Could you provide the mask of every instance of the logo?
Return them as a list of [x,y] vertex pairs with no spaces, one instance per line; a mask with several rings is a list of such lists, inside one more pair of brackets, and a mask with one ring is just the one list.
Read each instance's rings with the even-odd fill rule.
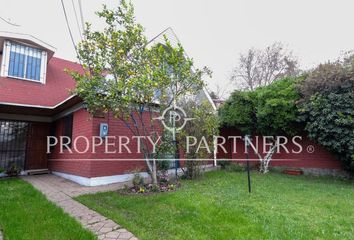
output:
[[156,120],[160,120],[162,123],[165,129],[173,133],[174,132],[178,132],[182,130],[185,126],[187,122],[194,119],[195,118],[188,118],[186,113],[181,107],[177,106],[174,103],[174,105],[167,108],[164,111],[160,117],[154,118]]

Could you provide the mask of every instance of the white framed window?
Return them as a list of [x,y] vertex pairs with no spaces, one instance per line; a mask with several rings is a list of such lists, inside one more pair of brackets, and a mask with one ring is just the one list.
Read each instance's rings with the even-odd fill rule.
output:
[[4,43],[2,62],[1,71],[1,76],[9,77],[32,81],[36,82],[45,83],[45,79],[47,63],[47,55],[46,51],[27,45],[6,40]]

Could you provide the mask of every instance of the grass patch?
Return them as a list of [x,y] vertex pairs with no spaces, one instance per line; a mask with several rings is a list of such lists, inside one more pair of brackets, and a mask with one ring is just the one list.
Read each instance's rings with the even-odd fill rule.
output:
[[216,171],[207,173],[203,179],[198,181],[182,181],[182,188],[175,192],[146,196],[127,196],[114,192],[110,192],[81,196],[76,198],[82,203],[119,223],[131,231],[140,239],[273,239],[354,239],[354,183],[332,179],[274,174],[263,175],[256,173],[252,173],[253,194],[249,195],[247,191],[247,181],[245,173]]
[[3,232],[5,239],[24,240],[78,240],[80,239],[85,240],[96,239],[92,233],[82,228],[80,224],[52,203],[47,200],[44,195],[35,189],[29,184],[19,179],[7,179],[5,180],[0,180],[0,228]]

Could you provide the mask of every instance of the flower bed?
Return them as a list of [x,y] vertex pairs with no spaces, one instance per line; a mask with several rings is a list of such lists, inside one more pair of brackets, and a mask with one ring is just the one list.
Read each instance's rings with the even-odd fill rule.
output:
[[154,193],[175,191],[176,189],[180,187],[180,182],[176,181],[173,181],[169,178],[167,170],[159,173],[158,178],[158,183],[156,184],[148,183],[147,185],[144,181],[144,179],[139,173],[135,173],[132,181],[133,185],[131,188],[126,185],[124,189],[120,191],[120,193],[127,194],[145,194],[145,195]]

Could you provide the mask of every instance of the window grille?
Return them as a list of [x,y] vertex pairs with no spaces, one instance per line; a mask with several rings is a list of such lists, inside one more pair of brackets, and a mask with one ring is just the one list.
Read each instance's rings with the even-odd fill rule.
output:
[[11,44],[10,49],[10,54],[8,72],[8,76],[18,77],[21,78],[40,81],[40,73],[41,67],[42,51],[34,48],[18,44]]
[[46,66],[46,52],[42,50],[24,44],[20,44],[15,42],[5,41],[4,46],[1,75],[16,78],[22,79],[44,83],[45,78]]
[[26,151],[27,137],[29,124],[25,122],[9,121],[0,121],[0,168],[7,169],[14,165],[15,165],[21,169],[24,169]]

